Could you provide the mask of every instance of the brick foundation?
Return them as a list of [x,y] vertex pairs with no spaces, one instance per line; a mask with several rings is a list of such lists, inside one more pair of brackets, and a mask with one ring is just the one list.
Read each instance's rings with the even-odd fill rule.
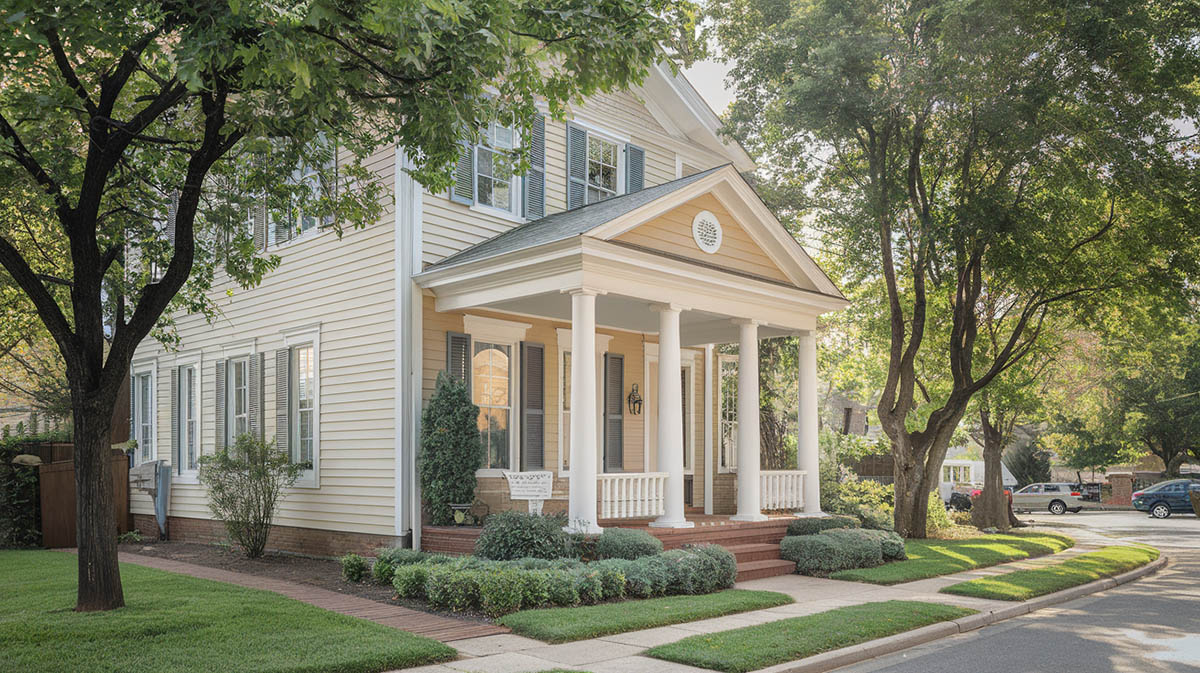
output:
[[[377,548],[384,546],[411,546],[410,538],[340,531],[333,531],[287,526],[273,526],[267,544],[268,550],[301,553],[309,555],[335,557],[351,552],[368,555],[372,555]],[[227,541],[227,537],[223,526],[220,522],[202,519],[179,517],[168,517],[168,538],[173,541],[211,543]],[[158,528],[154,515],[133,514],[134,527],[148,537],[157,535]]]
[[1112,488],[1111,496],[1106,500],[1104,504],[1120,505],[1131,505],[1132,501],[1133,483],[1133,475],[1128,473],[1113,473],[1108,475],[1108,481]]

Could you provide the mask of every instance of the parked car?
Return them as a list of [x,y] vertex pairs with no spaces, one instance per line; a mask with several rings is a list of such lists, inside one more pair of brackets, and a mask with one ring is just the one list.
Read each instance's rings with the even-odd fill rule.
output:
[[1143,490],[1133,493],[1132,503],[1136,510],[1147,512],[1155,518],[1164,519],[1169,517],[1173,513],[1188,513],[1192,511],[1189,495],[1189,489],[1200,489],[1200,480],[1188,479],[1175,479],[1157,483]]
[[[970,493],[970,499],[972,502],[981,496],[983,490],[978,488],[972,490]],[[1012,504],[1013,500],[1013,491],[1011,487],[1005,486],[1004,491],[1005,494],[1009,503]]]
[[1068,511],[1076,514],[1083,509],[1085,505],[1082,497],[1082,493],[1075,484],[1065,483],[1034,483],[1018,490],[1012,495],[1012,502],[1014,509],[1028,511],[1048,510],[1051,514],[1060,515]]

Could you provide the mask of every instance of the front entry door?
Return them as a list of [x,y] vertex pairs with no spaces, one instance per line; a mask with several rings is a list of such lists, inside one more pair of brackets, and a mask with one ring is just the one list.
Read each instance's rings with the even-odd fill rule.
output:
[[[644,400],[644,411],[646,419],[647,435],[648,467],[649,471],[660,471],[659,457],[659,449],[657,445],[658,423],[658,362],[652,359],[648,366],[648,377],[646,382]],[[690,367],[685,366],[681,368],[681,376],[683,432],[684,445],[678,449],[684,453],[684,463],[685,471],[691,471],[692,461],[687,449],[690,445],[689,423],[690,419],[689,406],[692,402],[692,396],[688,384],[690,377]]]

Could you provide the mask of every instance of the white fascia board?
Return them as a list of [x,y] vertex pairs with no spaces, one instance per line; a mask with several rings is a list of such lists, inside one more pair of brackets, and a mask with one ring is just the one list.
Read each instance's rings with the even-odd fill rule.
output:
[[531,266],[557,262],[579,253],[579,236],[572,236],[537,246],[425,271],[413,276],[414,281],[423,289],[434,289],[452,283],[459,283],[478,278],[487,278],[499,273],[522,270],[529,271]]
[[[674,116],[672,123],[699,142],[712,150],[728,156],[740,171],[754,171],[757,165],[740,144],[726,138],[720,133],[722,123],[719,117],[704,100],[682,73],[674,74],[668,64],[658,63],[650,68],[650,75],[640,89],[647,99],[658,102],[663,113]],[[692,120],[692,124],[683,124],[684,118]],[[647,106],[653,114],[655,110]]]

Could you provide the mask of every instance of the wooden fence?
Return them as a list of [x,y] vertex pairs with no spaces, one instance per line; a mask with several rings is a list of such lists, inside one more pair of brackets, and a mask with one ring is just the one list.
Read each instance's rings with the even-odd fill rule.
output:
[[[39,467],[42,545],[48,548],[76,547],[76,494],[74,464],[71,460],[44,464]],[[118,450],[113,450],[110,462],[113,472],[114,526],[113,536],[129,531],[129,467],[127,455]]]

